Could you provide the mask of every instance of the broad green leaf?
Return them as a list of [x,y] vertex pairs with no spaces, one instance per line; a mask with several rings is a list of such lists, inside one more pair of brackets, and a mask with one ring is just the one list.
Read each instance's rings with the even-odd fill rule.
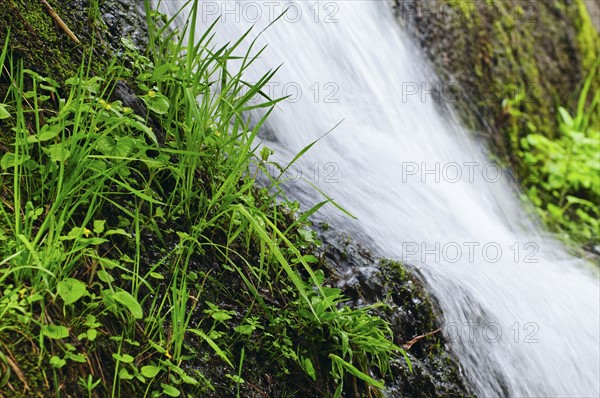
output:
[[57,162],[63,162],[67,160],[71,154],[70,150],[66,149],[64,143],[60,142],[62,143],[51,145],[45,148],[42,148],[45,153],[49,156],[52,161]]
[[135,147],[135,140],[130,137],[120,137],[115,140],[111,137],[101,137],[95,144],[96,148],[103,154],[109,156],[122,157],[126,157],[130,155]]
[[132,316],[136,319],[140,319],[143,317],[143,313],[141,305],[139,303],[132,295],[125,291],[121,290],[113,294],[112,297],[113,299],[128,309]]
[[35,135],[27,137],[27,141],[30,143],[37,142],[42,142],[47,141],[53,139],[58,136],[62,129],[61,125],[53,124],[44,124],[40,129],[39,133]]
[[19,165],[21,165],[28,161],[30,157],[26,155],[21,155],[18,157],[13,153],[8,152],[10,153],[5,153],[1,160],[0,161],[0,167],[2,167],[2,169],[6,170],[11,167],[15,167]]
[[168,112],[170,105],[169,101],[167,97],[159,93],[153,92],[155,91],[150,91],[147,95],[140,97],[145,103],[148,108],[157,114],[162,115]]
[[72,304],[88,293],[86,285],[82,282],[76,279],[68,278],[58,283],[57,290],[58,295],[60,296],[66,305]]
[[163,389],[163,393],[171,397],[176,397],[180,396],[180,391],[176,388],[170,385],[169,385],[162,383],[161,382],[161,386]]
[[144,366],[142,366],[141,371],[142,375],[149,378],[153,378],[160,372],[160,368],[156,366],[148,365]]
[[130,374],[128,370],[124,368],[122,368],[119,372],[119,378],[123,380],[130,380],[134,378],[134,376]]

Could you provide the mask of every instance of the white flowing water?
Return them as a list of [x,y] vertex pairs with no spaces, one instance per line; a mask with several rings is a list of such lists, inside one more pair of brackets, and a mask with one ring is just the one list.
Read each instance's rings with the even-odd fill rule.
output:
[[[342,121],[338,127],[312,148],[290,172],[290,177],[310,179],[359,219],[351,221],[330,205],[321,215],[340,228],[359,230],[373,241],[378,254],[403,260],[419,268],[443,312],[443,332],[460,361],[468,383],[480,397],[598,397],[600,393],[600,282],[584,261],[571,256],[532,222],[521,208],[507,173],[489,162],[484,151],[446,107],[452,98],[445,86],[437,84],[442,94],[436,103],[436,78],[420,50],[413,45],[394,16],[389,1],[288,2],[284,1],[202,1],[198,35],[221,14],[216,30],[218,43],[233,41],[255,23],[254,37],[288,6],[288,14],[260,35],[258,43],[270,46],[248,72],[247,81],[257,81],[268,69],[284,64],[269,87],[273,96],[291,95],[275,109],[266,126],[265,144],[274,149],[280,162],[290,161],[292,155]],[[298,181],[291,193],[307,206],[321,199],[307,185]],[[182,1],[167,1],[161,8],[171,16],[183,5]]]

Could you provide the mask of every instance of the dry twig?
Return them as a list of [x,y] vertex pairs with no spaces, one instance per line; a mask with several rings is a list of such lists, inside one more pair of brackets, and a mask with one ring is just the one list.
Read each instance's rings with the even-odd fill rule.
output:
[[424,338],[434,334],[440,332],[441,329],[437,328],[439,329],[437,329],[433,331],[416,337],[401,346],[406,350],[409,350],[413,345]]
[[77,37],[71,30],[54,10],[46,0],[40,0],[42,3],[47,9],[51,16],[56,22],[71,39],[78,44],[80,44],[80,40]]

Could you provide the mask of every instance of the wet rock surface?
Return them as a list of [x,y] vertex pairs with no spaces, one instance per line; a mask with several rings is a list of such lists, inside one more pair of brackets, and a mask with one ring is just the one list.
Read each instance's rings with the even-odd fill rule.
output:
[[451,353],[440,331],[440,324],[436,316],[436,308],[433,299],[428,295],[421,278],[415,271],[400,263],[394,261],[376,258],[370,250],[344,233],[329,229],[320,231],[320,238],[323,242],[320,254],[323,263],[330,275],[328,282],[332,285],[341,289],[351,300],[351,305],[359,307],[380,302],[388,306],[376,314],[389,322],[394,333],[395,339],[394,343],[404,348],[413,365],[413,372],[409,371],[402,357],[392,363],[392,375],[387,382],[387,397],[467,397],[472,395],[462,380],[461,371],[457,358]]
[[102,19],[107,26],[109,41],[112,48],[118,50],[122,48],[121,38],[129,38],[138,49],[142,50],[146,48],[147,44],[147,27],[144,12],[143,1],[111,0],[100,3],[100,10],[102,14]]
[[502,101],[522,97],[518,104],[519,111],[527,115],[539,133],[554,138],[558,132],[556,113],[557,104],[570,108],[575,105],[582,81],[593,67],[598,50],[599,37],[592,25],[583,0],[557,1],[502,0],[491,2],[482,1],[420,0],[395,0],[395,13],[399,22],[416,40],[434,65],[440,80],[437,87],[441,93],[440,103],[458,110],[466,126],[481,135],[489,142],[495,154],[510,161],[519,170],[516,155],[519,139],[529,131],[525,121],[512,122]]
[[52,77],[61,84],[69,77],[76,75],[83,59],[93,57],[92,67],[97,68],[105,67],[115,55],[122,52],[124,47],[120,38],[130,38],[135,46],[140,50],[144,51],[147,41],[147,32],[143,10],[143,2],[120,0],[101,1],[99,4],[100,20],[91,6],[90,0],[65,0],[48,2],[56,14],[73,33],[79,43],[72,39],[53,17],[48,9],[42,2],[21,0],[0,0],[0,43],[5,44],[6,36],[10,33],[9,46],[15,55],[24,61],[26,67],[44,76]]

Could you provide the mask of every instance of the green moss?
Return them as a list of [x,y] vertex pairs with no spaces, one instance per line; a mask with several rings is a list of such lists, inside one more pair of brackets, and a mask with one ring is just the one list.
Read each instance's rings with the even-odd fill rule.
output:
[[2,343],[0,350],[0,355],[2,355],[7,359],[6,364],[0,367],[0,371],[4,372],[8,371],[8,377],[7,384],[0,387],[0,397],[7,396],[16,398],[27,397],[46,397],[52,395],[45,370],[50,368],[47,363],[38,363],[38,357],[35,353],[37,345],[33,342],[28,342],[22,334],[24,331],[17,333],[8,329],[4,329],[0,334],[0,343]]
[[[89,54],[96,30],[89,27],[99,26],[91,18],[97,13],[91,12],[90,3],[75,0],[49,1],[52,7],[64,22],[74,33],[81,42],[76,44],[58,25],[44,5],[40,1],[18,0],[3,0],[0,10],[0,25],[7,28],[0,30],[0,42],[4,44],[7,34],[10,34],[10,47],[14,55],[23,61],[26,68],[33,70],[43,76],[51,76],[60,83],[76,73],[81,64],[84,54]],[[96,44],[93,51],[98,55],[93,66],[97,70],[107,63],[106,50]]]
[[[577,0],[578,9],[578,14],[575,20],[578,32],[577,39],[580,51],[583,55],[582,64],[585,75],[588,75],[594,67],[595,63],[600,55],[599,53],[600,47],[600,36],[594,27],[587,9],[584,0]],[[600,116],[596,113],[591,115],[590,125],[595,129],[600,130]],[[600,85],[598,79],[594,79],[594,83],[592,88],[592,92],[599,89]],[[598,70],[596,73],[598,77]]]
[[447,0],[449,4],[456,8],[467,20],[470,20],[473,14],[473,9],[474,3],[468,2],[461,0]]
[[463,2],[452,0],[442,0],[448,12],[443,15],[437,15],[433,11],[433,18],[422,18],[413,20],[422,43],[426,47],[442,78],[458,82],[468,94],[456,105],[468,127],[485,135],[498,156],[516,165],[517,159],[515,142],[529,132],[526,121],[521,119],[515,123],[509,120],[506,109],[502,105],[503,100],[523,96],[523,100],[518,103],[519,111],[530,116],[529,121],[537,127],[538,132],[548,137],[555,137],[558,130],[556,111],[558,104],[571,108],[575,103],[580,84],[593,64],[598,52],[598,35],[592,25],[582,0],[569,3],[556,0],[533,2],[526,0],[500,0],[481,2]]
[[591,70],[598,55],[598,50],[600,45],[600,41],[598,33],[594,27],[591,20],[585,4],[583,0],[577,0],[577,7],[578,14],[575,20],[577,29],[578,30],[577,39],[583,58],[582,63],[585,70],[587,71]]
[[403,344],[409,342],[417,336],[426,336],[416,342],[406,350],[410,357],[414,368],[413,372],[408,372],[406,368],[396,368],[399,377],[393,382],[398,384],[391,388],[392,396],[433,397],[467,397],[471,395],[465,388],[460,378],[460,371],[454,358],[447,352],[445,340],[440,330],[442,326],[438,321],[434,309],[434,305],[422,282],[401,263],[389,260],[383,260],[379,263],[381,283],[381,293],[387,296],[385,300],[392,310],[393,314],[389,317],[397,339]]

